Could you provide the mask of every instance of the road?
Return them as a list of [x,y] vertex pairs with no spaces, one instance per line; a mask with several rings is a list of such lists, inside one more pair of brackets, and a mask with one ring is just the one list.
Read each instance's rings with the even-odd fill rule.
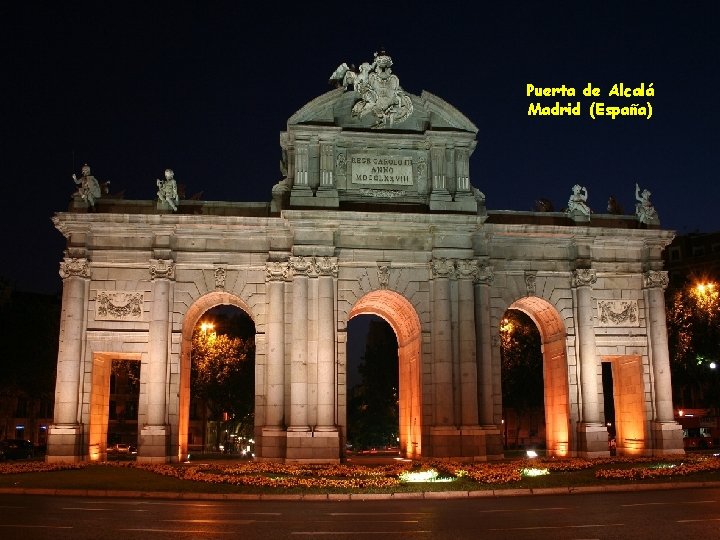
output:
[[312,501],[192,501],[21,495],[0,495],[0,538],[6,540],[61,539],[126,540],[243,538],[263,540],[317,538],[365,539],[372,538],[415,539],[572,539],[705,539],[720,538],[720,488],[595,494],[553,495],[441,500],[367,501],[316,502]]

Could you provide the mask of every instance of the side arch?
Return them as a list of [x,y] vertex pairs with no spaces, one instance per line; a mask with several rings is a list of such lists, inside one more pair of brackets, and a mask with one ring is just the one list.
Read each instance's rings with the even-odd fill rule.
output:
[[366,294],[357,301],[348,314],[348,320],[360,314],[373,314],[382,318],[391,326],[396,335],[398,346],[399,384],[399,427],[400,449],[404,456],[415,458],[421,457],[421,426],[422,422],[421,381],[421,326],[417,311],[407,299],[398,293],[388,290],[377,290]]
[[546,436],[546,446],[548,454],[560,456],[567,456],[573,447],[572,434],[570,427],[570,404],[566,342],[567,331],[557,309],[544,299],[532,295],[520,299],[511,304],[508,309],[520,310],[533,320],[540,333],[543,359],[543,372]]
[[257,333],[257,322],[255,316],[247,303],[239,297],[226,292],[215,291],[204,295],[192,304],[183,318],[181,335],[180,369],[178,415],[178,458],[181,462],[187,460],[188,454],[188,441],[190,402],[191,356],[193,330],[202,316],[211,308],[222,305],[228,305],[236,307],[245,312],[255,323]]

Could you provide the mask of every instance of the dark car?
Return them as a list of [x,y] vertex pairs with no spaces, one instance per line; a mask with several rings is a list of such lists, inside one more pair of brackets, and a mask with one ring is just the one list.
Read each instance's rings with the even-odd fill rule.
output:
[[0,460],[11,459],[31,459],[34,455],[34,446],[32,442],[28,440],[18,439],[6,439],[0,443]]

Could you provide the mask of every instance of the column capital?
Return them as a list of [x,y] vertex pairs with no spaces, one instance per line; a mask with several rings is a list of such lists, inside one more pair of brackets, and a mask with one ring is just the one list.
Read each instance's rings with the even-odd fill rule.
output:
[[323,276],[337,277],[338,273],[338,265],[336,257],[313,257],[313,264],[316,275]]
[[433,258],[430,262],[430,266],[433,279],[440,278],[454,278],[456,271],[455,265],[453,259],[441,258]]
[[152,282],[157,279],[162,279],[175,280],[175,262],[171,259],[150,259],[150,267],[149,269]]
[[287,281],[290,276],[290,267],[288,262],[267,261],[266,266],[266,281],[268,282]]
[[477,284],[486,285],[490,285],[494,280],[494,276],[493,267],[482,263],[478,263],[478,271],[473,283]]
[[597,277],[595,269],[577,269],[573,271],[571,279],[571,286],[574,287],[592,286],[597,281]]
[[643,288],[660,288],[664,289],[669,285],[668,272],[666,271],[651,271],[644,272],[643,277]]
[[301,276],[303,275],[308,276],[314,272],[313,263],[313,257],[295,256],[291,256],[288,263],[293,276]]
[[456,262],[456,271],[458,279],[464,279],[475,280],[479,272],[479,262],[475,259],[457,259]]
[[59,274],[63,280],[70,277],[90,278],[91,274],[89,264],[89,260],[86,258],[80,258],[64,257],[63,261],[60,264]]

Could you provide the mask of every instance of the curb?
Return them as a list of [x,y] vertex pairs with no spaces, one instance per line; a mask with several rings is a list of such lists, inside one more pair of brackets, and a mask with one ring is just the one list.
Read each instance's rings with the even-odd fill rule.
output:
[[328,502],[395,500],[445,500],[475,498],[492,498],[539,495],[574,495],[641,491],[686,489],[719,488],[720,482],[700,482],[645,484],[622,484],[603,486],[591,486],[552,488],[503,489],[472,491],[435,491],[381,494],[377,493],[357,494],[345,493],[309,494],[257,494],[223,493],[169,492],[157,492],[118,490],[72,489],[30,488],[0,488],[0,494],[38,495],[145,499],[249,501],[317,501]]

